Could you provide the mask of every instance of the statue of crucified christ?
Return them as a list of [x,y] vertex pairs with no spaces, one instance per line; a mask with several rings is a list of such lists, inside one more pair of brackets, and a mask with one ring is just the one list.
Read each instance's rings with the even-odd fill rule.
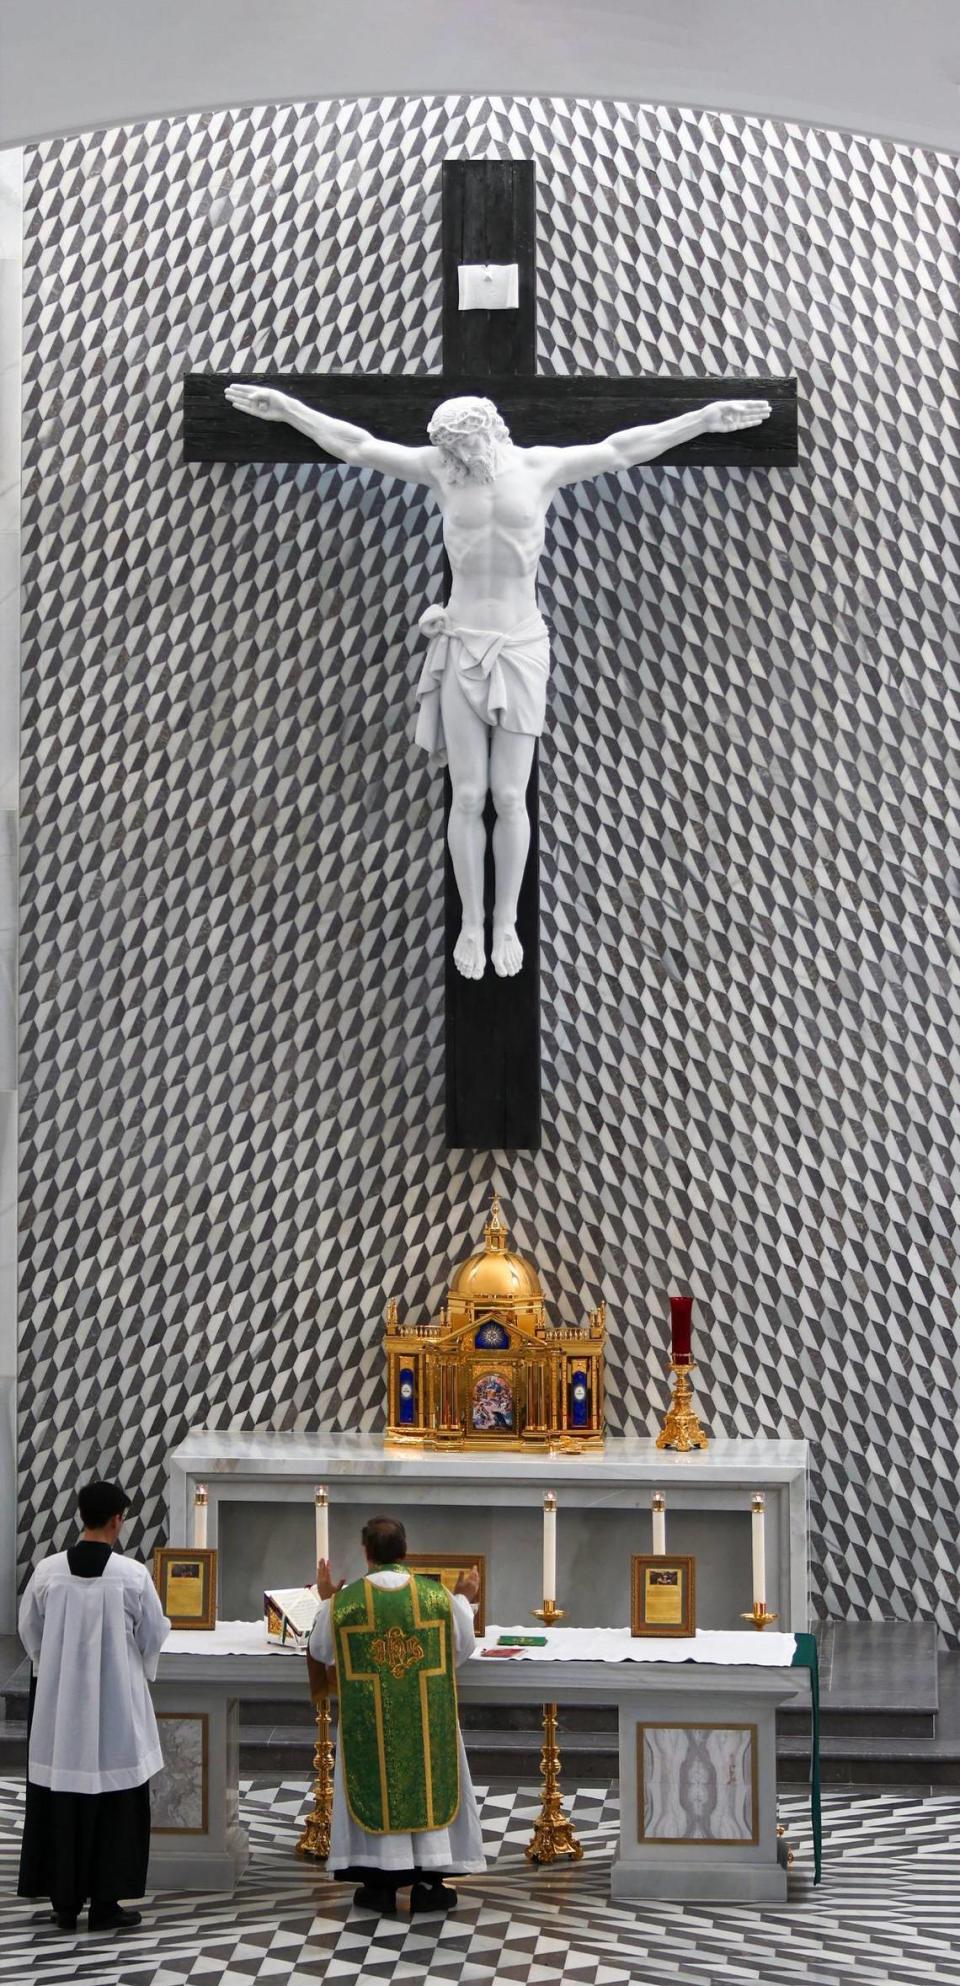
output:
[[485,844],[482,813],[489,788],[497,815],[492,841],[496,879],[491,964],[503,978],[520,972],[523,952],[516,931],[517,906],[530,840],[526,793],[536,742],[543,729],[550,656],[548,629],[538,609],[536,581],[550,502],[561,486],[651,461],[676,445],[707,432],[728,433],[760,424],[772,411],[765,400],[724,400],[659,423],[622,430],[595,444],[517,447],[493,402],[477,397],[450,398],[438,406],[428,425],[429,446],[400,446],[303,404],[279,390],[234,383],[225,394],[236,409],[261,419],[288,422],[337,459],[426,486],[438,500],[453,584],[446,607],[431,606],[420,619],[429,643],[419,686],[416,738],[437,764],[449,764],[453,795],[447,835],[462,908],[462,928],[453,954],[456,967],[466,978],[479,979],[485,971],[483,888]]

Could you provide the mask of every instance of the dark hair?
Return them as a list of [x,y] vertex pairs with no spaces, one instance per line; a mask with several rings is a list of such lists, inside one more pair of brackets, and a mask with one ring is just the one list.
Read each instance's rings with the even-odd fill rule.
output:
[[387,1565],[404,1558],[407,1550],[406,1530],[399,1521],[389,1517],[382,1516],[369,1520],[363,1527],[362,1542],[368,1558],[376,1565]]
[[86,1529],[102,1529],[112,1517],[124,1514],[130,1503],[130,1497],[120,1485],[114,1482],[94,1481],[79,1489],[77,1499],[80,1517]]

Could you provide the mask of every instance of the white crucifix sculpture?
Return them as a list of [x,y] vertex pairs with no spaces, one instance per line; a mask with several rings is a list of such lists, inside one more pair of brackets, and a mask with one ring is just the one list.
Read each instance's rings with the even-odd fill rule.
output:
[[766,400],[724,400],[655,424],[628,428],[597,442],[566,446],[517,447],[492,401],[477,397],[450,398],[435,408],[423,447],[399,445],[312,408],[277,389],[234,383],[225,390],[230,405],[256,418],[289,423],[334,458],[428,487],[439,503],[452,584],[447,606],[430,605],[420,619],[429,644],[419,686],[416,737],[437,765],[448,764],[453,792],[447,837],[463,915],[453,961],[464,978],[480,979],[484,971],[484,804],[489,789],[497,816],[493,833],[495,889],[491,959],[498,976],[518,974],[523,956],[516,930],[517,905],[531,838],[525,798],[537,739],[543,731],[550,658],[549,631],[539,611],[536,585],[548,511],[555,493],[567,484],[637,467],[702,434],[731,432],[755,426],[772,412]]

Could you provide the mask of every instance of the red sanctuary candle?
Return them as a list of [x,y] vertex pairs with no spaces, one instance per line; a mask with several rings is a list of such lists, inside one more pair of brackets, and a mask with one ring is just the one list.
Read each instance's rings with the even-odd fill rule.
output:
[[692,1296],[675,1296],[670,1298],[672,1341],[672,1361],[677,1364],[691,1362],[691,1330]]

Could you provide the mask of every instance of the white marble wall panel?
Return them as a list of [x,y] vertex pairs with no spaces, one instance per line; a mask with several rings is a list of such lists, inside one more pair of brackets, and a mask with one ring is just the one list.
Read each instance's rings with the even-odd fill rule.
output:
[[641,1750],[640,1804],[640,1838],[646,1841],[731,1844],[756,1841],[755,1726],[648,1725],[639,1727],[637,1740]]
[[15,1608],[15,1382],[16,1360],[17,926],[17,844],[18,840],[20,452],[23,155],[18,151],[0,152],[0,1633],[13,1627]]

